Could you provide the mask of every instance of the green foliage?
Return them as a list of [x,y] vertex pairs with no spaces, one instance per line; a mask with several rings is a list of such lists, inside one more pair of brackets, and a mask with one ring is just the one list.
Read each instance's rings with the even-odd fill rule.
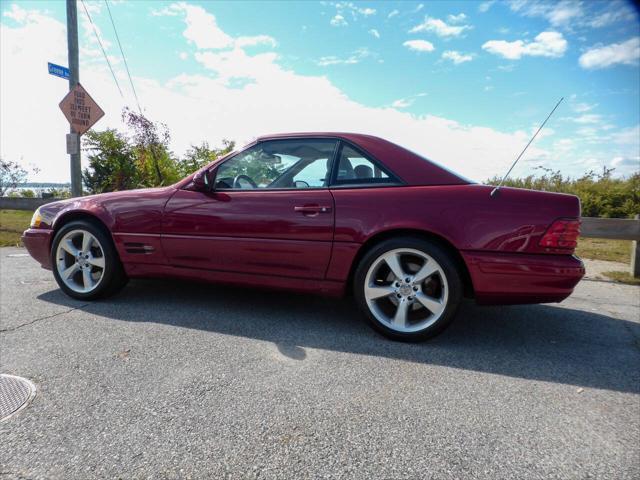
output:
[[170,135],[166,125],[153,122],[141,114],[125,109],[123,113],[123,120],[129,128],[129,135],[110,129],[101,132],[90,130],[83,139],[84,149],[88,151],[89,167],[83,171],[83,182],[90,193],[99,193],[129,189],[170,185],[223,155],[233,150],[235,143],[224,139],[221,148],[210,148],[208,143],[204,142],[199,146],[192,146],[182,159],[177,159],[169,149]]
[[185,177],[197,170],[234,150],[235,142],[224,139],[221,148],[210,148],[208,142],[203,142],[198,146],[192,146],[185,154],[184,158],[178,161],[178,168],[181,176]]
[[20,193],[23,198],[35,198],[36,196],[35,192],[33,190],[29,189],[25,189],[20,192]]
[[99,193],[136,188],[139,184],[140,174],[138,170],[134,151],[125,136],[119,133],[114,129],[109,129],[102,132],[98,132],[91,130],[86,134],[83,140],[85,148],[88,152],[89,167],[83,171],[83,180],[86,187],[91,193]]
[[[540,167],[544,173],[540,176],[532,175],[522,178],[506,179],[504,186],[572,194],[580,198],[582,209],[582,215],[586,217],[598,217],[619,218],[632,217],[640,212],[640,173],[636,173],[627,178],[612,178],[613,169],[605,169],[599,174],[591,171],[578,178],[565,177],[558,171]],[[500,181],[500,177],[494,177],[484,183],[491,185],[497,185]]]

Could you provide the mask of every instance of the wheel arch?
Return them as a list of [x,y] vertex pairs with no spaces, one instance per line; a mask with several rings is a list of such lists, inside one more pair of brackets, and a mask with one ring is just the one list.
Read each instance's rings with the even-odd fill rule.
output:
[[377,244],[389,239],[399,237],[413,237],[428,240],[438,245],[450,254],[461,276],[464,288],[464,296],[470,298],[475,297],[473,283],[467,265],[458,249],[448,240],[442,236],[429,231],[409,228],[410,229],[393,229],[380,232],[373,235],[364,242],[361,246],[353,259],[349,273],[347,287],[347,293],[352,295],[353,281],[355,273],[360,262],[366,253]]
[[[103,220],[93,213],[85,210],[70,210],[59,215],[55,220],[53,226],[53,231],[54,233],[51,237],[51,243],[58,231],[65,225],[73,221],[77,221],[82,220],[90,222],[103,231],[111,240],[115,248],[115,241],[111,232]],[[52,245],[48,246],[51,250]]]

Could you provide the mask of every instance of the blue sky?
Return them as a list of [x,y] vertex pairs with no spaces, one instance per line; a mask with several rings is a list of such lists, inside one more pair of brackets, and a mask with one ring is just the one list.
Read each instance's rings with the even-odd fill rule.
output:
[[[177,155],[192,143],[232,138],[242,143],[257,135],[284,130],[350,130],[381,135],[412,148],[478,181],[504,171],[561,95],[565,101],[515,175],[531,174],[537,165],[556,168],[575,176],[588,170],[614,166],[620,176],[640,169],[640,66],[640,25],[634,8],[628,2],[551,2],[518,0],[506,2],[206,2],[109,1],[144,110],[153,119],[170,125]],[[46,73],[46,60],[67,64],[64,39],[65,3],[60,1],[13,2],[2,0],[2,120],[0,142],[3,157],[39,166],[41,179],[65,180],[64,120],[56,109],[67,85]],[[125,99],[120,98],[80,2],[77,7],[81,26],[81,81],[108,114],[96,128],[118,127],[121,106],[134,103],[104,2],[84,0],[115,68]],[[47,105],[39,127],[51,132],[50,146],[26,145],[18,127],[28,120],[7,122],[25,115],[32,119],[43,110],[10,101],[16,89],[35,92],[40,106]],[[25,81],[24,70],[34,73]]]

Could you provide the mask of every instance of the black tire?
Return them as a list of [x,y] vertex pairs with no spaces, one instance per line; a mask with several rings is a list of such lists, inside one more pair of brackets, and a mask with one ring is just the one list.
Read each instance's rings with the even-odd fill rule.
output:
[[[119,291],[125,286],[128,281],[121,262],[110,235],[103,226],[96,222],[88,220],[76,220],[63,225],[56,233],[53,240],[50,254],[53,273],[56,281],[63,292],[73,298],[83,300],[94,300],[111,296]],[[102,248],[105,259],[105,266],[102,278],[95,289],[87,293],[75,291],[67,286],[62,280],[58,271],[57,264],[56,253],[61,240],[65,235],[74,230],[83,230],[88,232],[98,240]]]
[[[449,326],[455,316],[461,302],[464,288],[459,271],[447,250],[435,242],[416,237],[407,236],[389,239],[377,244],[367,251],[357,266],[354,276],[353,292],[359,308],[372,328],[383,335],[393,340],[411,342],[423,341],[440,333]],[[366,276],[373,263],[386,253],[398,249],[407,249],[418,250],[433,258],[440,266],[445,275],[448,288],[448,295],[444,310],[440,316],[435,322],[424,329],[416,332],[400,332],[388,327],[374,315],[368,305],[365,293]]]

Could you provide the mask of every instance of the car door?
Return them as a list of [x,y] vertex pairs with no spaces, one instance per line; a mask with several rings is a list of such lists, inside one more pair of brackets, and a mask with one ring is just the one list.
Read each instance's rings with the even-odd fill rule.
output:
[[163,248],[170,264],[176,266],[238,273],[281,276],[312,279],[323,279],[331,256],[334,224],[334,209],[333,198],[327,187],[337,141],[326,139],[297,139],[260,142],[223,162],[215,171],[214,189],[210,192],[196,191],[188,187],[175,193],[165,207],[162,241]]

